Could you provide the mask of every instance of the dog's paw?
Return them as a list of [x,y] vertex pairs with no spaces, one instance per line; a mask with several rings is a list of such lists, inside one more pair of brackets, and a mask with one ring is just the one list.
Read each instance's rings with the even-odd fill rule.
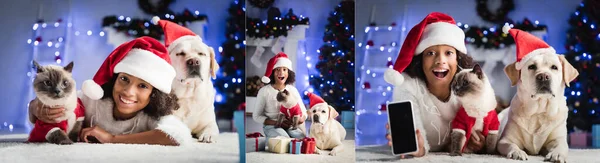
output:
[[549,153],[545,156],[545,160],[543,161],[548,161],[558,163],[565,163],[566,161],[566,155],[555,151]]
[[203,133],[198,136],[198,141],[204,143],[214,143],[216,142],[217,134],[207,133]]
[[315,152],[313,153],[318,154],[324,154],[324,152],[318,149],[315,149]]
[[528,160],[528,156],[527,153],[522,150],[518,149],[517,149],[510,151],[507,156],[509,158],[517,160]]
[[336,156],[338,152],[335,150],[331,150],[329,154],[329,155],[334,156]]

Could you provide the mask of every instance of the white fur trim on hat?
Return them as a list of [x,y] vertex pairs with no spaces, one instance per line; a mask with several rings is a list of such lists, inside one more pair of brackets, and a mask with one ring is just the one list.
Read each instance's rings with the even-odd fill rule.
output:
[[269,83],[270,82],[270,78],[266,76],[262,76],[261,79],[262,82],[265,83]]
[[392,69],[393,68],[388,68],[384,73],[384,79],[386,82],[395,86],[399,86],[400,85],[404,82],[404,78],[401,74],[401,73],[396,70]]
[[130,50],[126,56],[114,67],[114,73],[124,72],[134,76],[143,80],[151,84],[155,88],[165,93],[169,94],[171,91],[171,86],[172,82],[175,77],[176,73],[173,67],[167,62],[162,58],[151,52],[143,49],[134,48]]
[[293,71],[292,67],[292,63],[290,59],[286,58],[278,58],[274,66],[273,65],[273,69],[280,67],[285,67],[289,70]]
[[437,45],[448,45],[453,47],[457,50],[467,55],[467,51],[465,43],[464,44],[465,36],[464,31],[457,26],[457,25],[444,22],[436,22],[438,23],[433,23],[426,26],[423,32],[420,40],[418,45],[415,50],[415,54],[417,55],[423,52],[426,48]]
[[155,16],[151,19],[151,23],[155,25],[157,25],[159,20],[161,19],[157,16]]
[[91,99],[97,100],[103,97],[104,93],[104,92],[100,85],[99,85],[95,82],[92,80],[85,80],[82,85],[82,91],[84,94],[85,95]]
[[310,109],[312,110],[313,109],[319,107],[323,107],[327,108],[328,106],[329,105],[325,102],[321,102],[321,103],[314,104]]
[[194,140],[191,136],[191,130],[179,119],[173,115],[168,115],[160,118],[159,122],[157,123],[157,127],[156,129],[161,131],[169,136],[169,138],[175,141],[180,145],[189,145],[193,144]]
[[185,47],[181,47],[178,45],[185,46],[189,46],[203,44],[201,37],[200,37],[196,35],[184,35],[186,36],[182,36],[176,39],[172,42],[171,42],[167,48],[167,50],[170,54],[172,51],[176,51],[180,49],[187,48]]
[[547,47],[549,48],[541,48],[534,50],[527,54],[519,61],[515,63],[515,67],[517,70],[521,70],[527,61],[536,56],[537,56],[548,53],[552,54],[556,54],[556,51],[551,47]]

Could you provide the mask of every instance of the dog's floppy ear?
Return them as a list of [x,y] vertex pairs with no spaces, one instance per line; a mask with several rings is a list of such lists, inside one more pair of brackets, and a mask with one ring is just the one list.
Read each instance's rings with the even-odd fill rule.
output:
[[330,119],[334,119],[339,116],[339,114],[332,106],[328,105],[329,111],[329,117]]
[[219,67],[219,66],[216,60],[215,55],[214,49],[211,47],[209,47],[210,55],[210,72],[213,79],[217,78],[216,77],[216,72],[218,71]]
[[511,81],[511,86],[515,86],[520,79],[520,71],[516,69],[516,65],[515,67],[516,62],[515,62],[506,66],[504,70],[506,74]]
[[571,86],[570,85],[569,83],[575,79],[579,74],[577,70],[567,61],[563,55],[558,55],[560,61],[563,69],[563,79],[567,87]]

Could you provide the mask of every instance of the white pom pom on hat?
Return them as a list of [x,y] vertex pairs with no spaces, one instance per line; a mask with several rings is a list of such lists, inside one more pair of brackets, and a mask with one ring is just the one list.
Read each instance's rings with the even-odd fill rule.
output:
[[86,96],[92,99],[97,100],[103,97],[104,93],[104,92],[100,85],[99,85],[92,80],[85,80],[82,85],[82,90]]
[[152,24],[157,25],[158,25],[159,20],[161,20],[158,16],[154,16],[151,20]]

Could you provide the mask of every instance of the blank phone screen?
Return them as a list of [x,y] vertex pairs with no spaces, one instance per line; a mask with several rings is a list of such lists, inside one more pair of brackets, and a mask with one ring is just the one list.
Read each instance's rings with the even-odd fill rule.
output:
[[401,154],[409,152],[413,152],[417,150],[417,145],[414,125],[411,106],[411,102],[403,102],[399,103],[393,103],[388,105],[389,121],[392,139],[393,147],[393,154]]

